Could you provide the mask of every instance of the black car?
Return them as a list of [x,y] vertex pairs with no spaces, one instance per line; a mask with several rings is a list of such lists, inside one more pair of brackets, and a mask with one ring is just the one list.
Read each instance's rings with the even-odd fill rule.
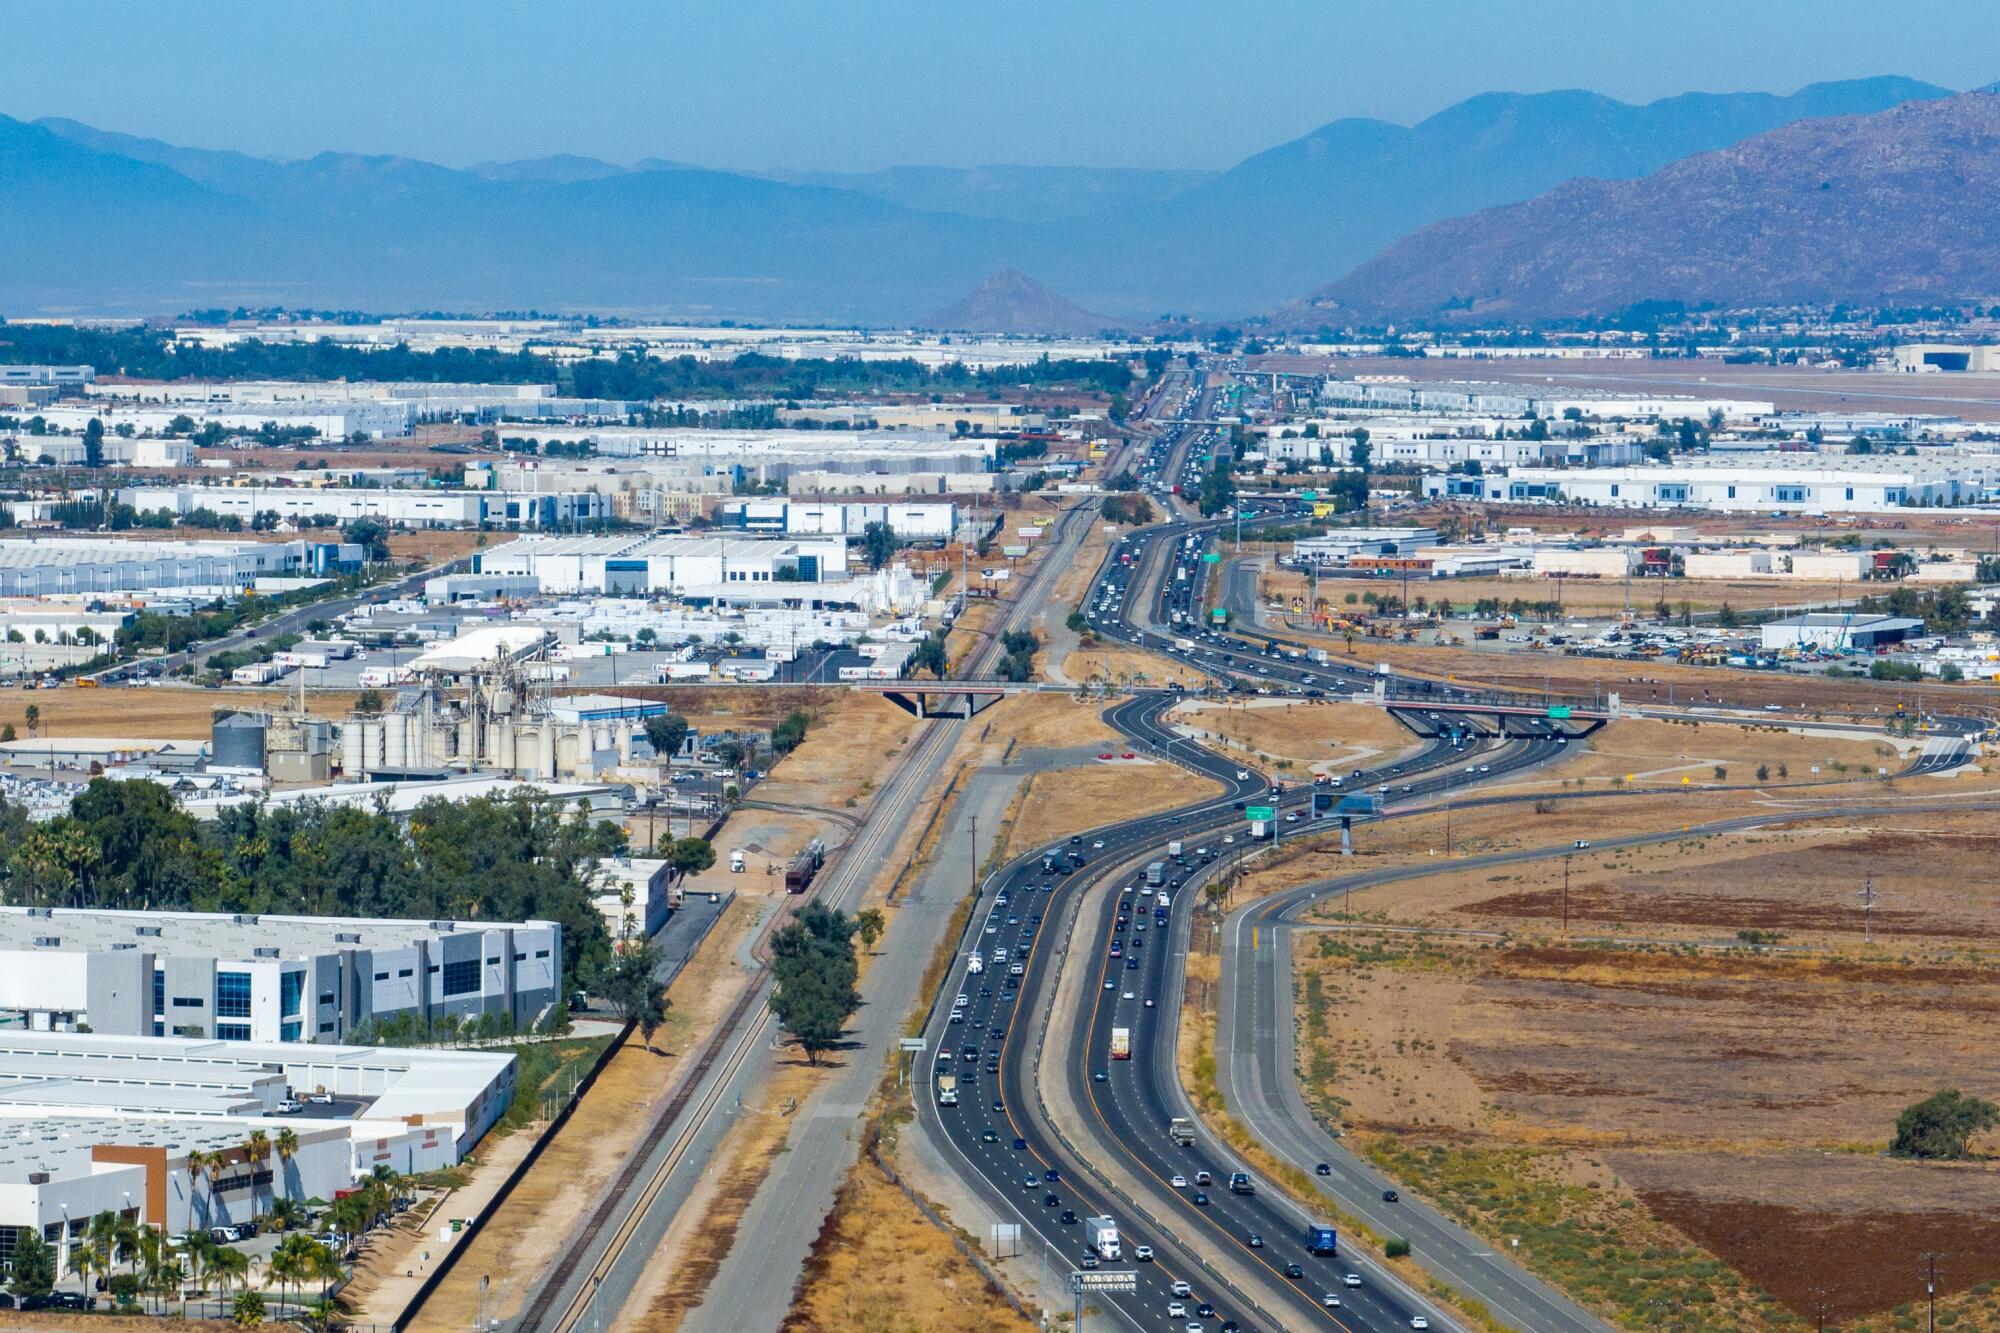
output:
[[1073,1225],[1077,1223],[1079,1219],[1074,1210],[1064,1209],[1060,1215],[1060,1222],[1065,1225]]
[[1315,1171],[1317,1175],[1324,1177],[1331,1174],[1330,1164],[1326,1162],[1321,1162],[1316,1165]]
[[1213,1317],[1216,1313],[1215,1308],[1212,1303],[1204,1301],[1196,1307],[1196,1313],[1199,1317],[1208,1318]]
[[1043,1202],[1046,1207],[1054,1208],[1060,1205],[1060,1197],[1053,1193],[1045,1194]]
[[1285,1275],[1288,1279],[1299,1280],[1303,1278],[1303,1271],[1301,1266],[1297,1263],[1287,1264],[1285,1271]]
[[1382,1193],[1382,1197],[1383,1201],[1392,1203],[1400,1201],[1398,1191],[1393,1189],[1385,1189]]

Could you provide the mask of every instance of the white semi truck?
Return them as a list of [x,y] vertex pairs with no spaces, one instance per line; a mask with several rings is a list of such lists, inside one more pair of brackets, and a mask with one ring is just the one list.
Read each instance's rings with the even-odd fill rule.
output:
[[1084,1222],[1086,1243],[1103,1261],[1117,1261],[1121,1254],[1120,1240],[1117,1225],[1114,1219],[1108,1216],[1087,1217]]

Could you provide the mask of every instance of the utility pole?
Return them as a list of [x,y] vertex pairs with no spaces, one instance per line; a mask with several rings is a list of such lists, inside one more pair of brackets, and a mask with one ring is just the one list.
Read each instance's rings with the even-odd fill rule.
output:
[[1871,877],[1866,879],[1858,895],[1858,900],[1864,916],[1864,945],[1872,944],[1872,913],[1879,899]]
[[1923,1256],[1927,1266],[1926,1279],[1927,1313],[1927,1333],[1935,1333],[1935,1297],[1937,1252],[1926,1252]]
[[970,884],[976,899],[978,887],[977,832],[977,816],[973,814],[970,818],[970,853],[969,876]]
[[1561,907],[1562,933],[1566,938],[1568,931],[1569,909],[1569,882],[1572,856],[1566,854],[1563,860],[1563,882],[1561,900]]

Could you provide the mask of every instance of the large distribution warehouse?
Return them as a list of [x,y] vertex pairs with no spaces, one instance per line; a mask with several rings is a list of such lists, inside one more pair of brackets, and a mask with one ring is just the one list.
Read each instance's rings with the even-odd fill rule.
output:
[[562,974],[561,927],[553,922],[502,923],[299,917],[21,907],[0,908],[0,1014],[31,1030],[70,1030],[276,1043],[339,1042],[361,1024],[407,1013],[421,1020],[443,1015],[507,1014],[520,1027],[536,1022],[557,1003]]

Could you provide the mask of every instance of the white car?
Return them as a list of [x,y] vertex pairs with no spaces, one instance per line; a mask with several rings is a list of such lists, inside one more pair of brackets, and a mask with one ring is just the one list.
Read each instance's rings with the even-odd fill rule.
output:
[[1187,1188],[1188,1184],[1188,1179],[1183,1175],[1177,1173],[1170,1178],[1170,1186],[1177,1189]]
[[1343,1276],[1342,1282],[1345,1287],[1352,1288],[1358,1288],[1362,1286],[1362,1280],[1358,1274],[1348,1273]]
[[1148,1245],[1140,1245],[1134,1248],[1134,1259],[1138,1262],[1151,1262],[1154,1257],[1154,1250]]
[[1327,1308],[1342,1308],[1343,1303],[1341,1298],[1336,1294],[1329,1292],[1322,1297],[1322,1305]]
[[1192,1289],[1189,1283],[1183,1280],[1172,1283],[1171,1293],[1177,1297],[1188,1298],[1192,1296]]
[[1428,1330],[1430,1326],[1426,1317],[1422,1315],[1413,1315],[1410,1321],[1410,1327],[1415,1330]]
[[1239,769],[1236,773],[1237,780],[1242,781],[1248,781],[1251,775],[1248,770],[1243,769]]
[[1167,1307],[1167,1317],[1172,1318],[1184,1319],[1186,1315],[1186,1306],[1180,1301],[1171,1301]]

